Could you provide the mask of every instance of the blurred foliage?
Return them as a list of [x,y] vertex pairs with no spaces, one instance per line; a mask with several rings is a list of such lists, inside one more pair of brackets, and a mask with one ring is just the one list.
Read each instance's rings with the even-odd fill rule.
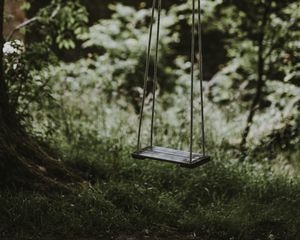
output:
[[[55,1],[39,11],[36,22],[26,28],[28,32],[38,31],[40,38],[26,44],[16,41],[5,43],[5,72],[9,87],[11,104],[15,106],[29,132],[51,143],[69,166],[79,171],[93,186],[86,186],[69,196],[60,195],[50,198],[36,194],[29,196],[22,192],[14,196],[7,192],[0,193],[0,226],[5,237],[18,226],[17,237],[25,232],[36,239],[42,238],[51,232],[55,235],[66,236],[71,232],[79,236],[91,234],[101,237],[125,231],[133,232],[146,230],[164,232],[173,229],[191,233],[213,239],[299,239],[299,181],[300,127],[299,104],[300,100],[299,71],[300,17],[299,4],[295,1],[208,1],[203,1],[203,33],[219,32],[226,51],[225,61],[216,67],[217,71],[212,79],[204,83],[205,115],[208,152],[212,155],[214,161],[204,167],[189,171],[175,166],[143,161],[134,161],[129,157],[135,146],[143,78],[150,11],[146,9],[139,10],[119,4],[110,5],[111,18],[103,19],[87,28],[87,11],[76,1]],[[162,35],[159,45],[159,79],[155,123],[155,144],[186,149],[188,145],[189,123],[189,106],[190,62],[188,58],[189,48],[190,16],[191,1],[162,10]],[[258,79],[259,39],[262,35],[264,67],[263,78],[263,96],[250,133],[250,141],[247,162],[240,163],[236,145],[240,140],[250,103],[255,93],[255,85]],[[81,43],[86,53],[80,60],[69,63],[58,60],[56,55],[60,48],[70,49]],[[143,145],[149,141],[150,115],[152,94],[148,91],[146,98],[144,127],[142,133]],[[199,142],[199,92],[195,92],[195,141]],[[268,3],[267,21],[264,22],[265,8]],[[147,88],[152,89],[150,75]],[[151,58],[151,73],[154,64]]]
[[27,28],[27,36],[33,33],[35,36],[38,35],[38,41],[42,42],[47,44],[55,50],[56,48],[63,49],[71,49],[75,48],[75,40],[82,34],[87,31],[88,15],[86,9],[82,6],[78,0],[74,1],[52,0],[50,4],[40,9],[37,13],[35,17],[37,21],[32,24],[30,28]]
[[[227,7],[223,7],[218,10],[222,21],[218,22],[217,27],[222,31],[226,32],[229,36],[226,40],[226,46],[228,57],[232,59],[226,65],[216,76],[212,81],[216,81],[222,87],[221,89],[215,88],[213,95],[217,95],[215,101],[227,103],[235,99],[246,101],[251,97],[251,90],[253,91],[255,84],[253,83],[257,80],[258,42],[258,35],[262,33],[264,38],[263,47],[263,56],[265,60],[265,67],[264,80],[288,82],[299,86],[299,50],[299,21],[300,17],[299,10],[299,4],[295,0],[290,3],[281,4],[276,1],[271,1],[269,9],[267,13],[267,19],[263,30],[261,24],[264,12],[262,12],[266,7],[264,3],[241,4],[231,5]],[[218,93],[224,93],[224,96],[219,96]]]
[[9,97],[11,108],[15,110],[22,123],[26,122],[29,127],[28,120],[31,122],[32,115],[31,111],[34,104],[37,106],[37,109],[45,109],[43,102],[51,99],[51,91],[43,73],[43,69],[51,63],[53,63],[57,60],[52,56],[48,49],[45,49],[43,44],[34,44],[25,48],[24,44],[20,41],[16,40],[16,41],[7,42],[4,46],[4,71],[9,91]]
[[[299,113],[299,81],[300,73],[299,69],[300,9],[298,1],[255,1],[251,2],[247,1],[233,3],[224,1],[225,6],[220,7],[217,11],[221,21],[217,21],[216,27],[228,34],[228,38],[225,41],[225,45],[229,59],[224,68],[217,73],[210,82],[210,99],[221,106],[226,107],[226,111],[230,110],[234,116],[239,115],[249,108],[251,100],[256,92],[256,87],[259,71],[259,47],[261,47],[263,70],[262,76],[263,80],[263,96],[259,106],[260,113],[255,119],[255,126],[251,133],[252,139],[260,139],[263,134],[270,134],[274,129],[283,128],[291,124],[296,128],[298,133],[300,124],[298,119]],[[286,141],[295,141],[291,135]],[[263,46],[258,46],[261,38]]]
[[[97,81],[96,78],[102,80],[101,86],[105,91],[109,101],[112,99],[113,95],[116,97],[126,96],[128,101],[136,105],[140,98],[140,94],[135,87],[141,86],[144,69],[144,64],[146,57],[145,47],[147,44],[149,30],[146,26],[150,19],[151,14],[151,10],[143,10],[137,11],[133,8],[118,4],[109,6],[114,13],[110,19],[106,20],[101,20],[96,24],[92,26],[87,34],[82,35],[82,39],[86,39],[82,47],[95,49],[100,52],[100,56],[94,55],[94,61],[90,61],[89,68],[93,69],[95,78],[88,81]],[[170,30],[175,20],[175,16],[167,16],[163,11],[161,23],[162,29],[161,40],[159,44],[159,68],[160,78],[165,80],[160,84],[160,90],[163,92],[167,91],[170,92],[174,89],[174,81],[175,75],[168,64],[168,59],[171,53],[170,44],[178,40],[177,35]],[[149,78],[148,83],[148,88],[152,88],[151,83],[153,79]]]
[[[77,2],[55,0],[38,12],[37,17],[38,21],[27,28],[28,32],[38,30],[41,37],[39,41],[30,43],[21,54],[24,66],[20,68],[20,80],[14,79],[10,89],[18,94],[26,94],[22,101],[27,103],[18,108],[32,118],[31,130],[47,138],[46,132],[68,139],[71,143],[85,134],[95,134],[99,136],[127,136],[130,144],[134,143],[137,119],[142,89],[149,21],[151,13],[149,9],[138,10],[120,4],[110,5],[111,18],[101,20],[87,29],[87,11]],[[226,142],[233,146],[238,143],[243,126],[240,122],[245,122],[246,112],[255,93],[258,75],[259,39],[263,36],[262,49],[264,64],[263,81],[263,97],[250,134],[251,143],[258,144],[272,136],[273,131],[281,131],[292,126],[294,134],[284,137],[286,141],[297,147],[299,128],[299,50],[299,11],[295,11],[300,5],[294,1],[285,1],[281,3],[258,1],[241,3],[233,1],[202,1],[204,34],[218,30],[224,37],[223,41],[228,60],[205,86],[207,95],[205,111],[208,128],[207,132],[211,148]],[[158,103],[156,115],[156,132],[162,133],[157,135],[157,141],[178,147],[185,147],[188,141],[188,95],[190,62],[186,53],[179,48],[189,44],[185,35],[190,31],[191,17],[191,1],[162,10],[161,35],[159,46],[159,62]],[[76,62],[55,64],[55,49],[75,47],[76,37],[87,55]],[[153,57],[150,64],[150,74],[147,85],[148,91],[146,102],[145,128],[143,136],[147,139],[152,95],[149,91],[152,87]],[[28,91],[18,91],[20,85],[25,84],[21,78],[33,80],[22,88]],[[34,99],[44,104],[29,104]],[[48,55],[53,61],[47,62]],[[198,104],[198,91],[195,95]],[[196,126],[196,138],[199,130]],[[214,115],[209,111],[214,108]],[[13,69],[13,64],[7,69]],[[169,142],[170,137],[175,139]]]
[[[27,128],[49,139],[50,133],[73,143],[86,134],[95,134],[100,137],[105,136],[127,138],[129,144],[134,144],[137,118],[141,96],[150,13],[149,9],[138,10],[119,4],[110,5],[111,19],[102,19],[87,29],[88,16],[85,8],[76,1],[64,1],[54,0],[37,13],[37,21],[25,29],[29,32],[36,31],[40,34],[39,41],[30,42],[21,54],[14,54],[7,58],[7,73],[10,83],[11,99],[17,99],[18,111],[31,118],[27,123]],[[285,141],[294,146],[298,145],[299,121],[299,35],[299,4],[295,1],[271,2],[259,1],[250,2],[224,1],[202,1],[204,34],[217,31],[221,33],[228,60],[222,64],[211,80],[205,83],[206,115],[208,141],[211,149],[225,143],[233,147],[239,142],[247,110],[255,94],[258,75],[258,62],[261,52],[264,64],[263,79],[263,96],[249,136],[254,148],[269,138],[273,139],[272,133],[293,127],[293,134],[285,137]],[[191,1],[162,10],[161,35],[159,46],[159,64],[158,105],[156,109],[156,129],[158,142],[178,147],[186,147],[188,139],[188,111],[190,62],[184,50],[178,48],[189,44],[186,35],[190,31],[191,19]],[[54,54],[60,48],[73,48],[80,43],[85,50],[85,56],[73,63],[58,62]],[[147,85],[146,111],[143,137],[147,140],[149,128],[149,117],[152,95],[150,91],[152,87],[153,57],[150,64],[150,74]],[[199,130],[196,126],[195,136],[197,139]],[[198,104],[199,92],[194,95]],[[13,78],[17,70],[19,78]],[[169,138],[175,139],[170,143]]]
[[[58,61],[54,50],[61,48],[73,48],[75,44],[75,39],[86,31],[87,14],[84,8],[77,1],[73,2],[69,2],[54,0],[49,5],[39,11],[36,17],[30,20],[28,25],[25,30],[30,34],[32,32],[38,33],[40,37],[38,41],[29,42],[25,44],[18,40],[6,42],[4,49],[4,67],[9,91],[11,107],[15,110],[23,125],[32,132],[47,135],[53,132],[54,127],[52,115],[47,113],[45,110],[57,105],[52,96],[52,91],[49,84],[50,80],[49,67],[57,65]],[[42,119],[47,124],[36,132],[32,127],[32,121]],[[25,3],[24,7],[31,7]]]

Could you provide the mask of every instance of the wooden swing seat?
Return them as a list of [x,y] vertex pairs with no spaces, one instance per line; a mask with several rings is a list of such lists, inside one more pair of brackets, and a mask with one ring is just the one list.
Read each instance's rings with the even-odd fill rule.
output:
[[211,160],[209,156],[203,156],[202,154],[194,153],[192,155],[192,161],[190,161],[190,152],[173,149],[169,148],[154,146],[153,147],[149,146],[145,148],[144,148],[133,153],[132,152],[132,157],[136,159],[149,159],[178,164],[183,167],[190,168],[194,168],[204,164]]
[[[193,153],[193,140],[194,104],[194,88],[195,52],[195,39],[196,35],[195,32],[196,28],[195,23],[195,19],[196,11],[194,1],[193,3],[192,30],[191,53],[191,82],[190,105],[190,129],[189,144],[190,152],[163,147],[153,146],[154,129],[155,109],[156,88],[158,80],[158,59],[160,23],[161,0],[158,1],[157,7],[156,6],[156,0],[153,0],[150,25],[147,52],[146,63],[144,76],[143,93],[139,119],[137,143],[138,150],[132,153],[132,157],[138,159],[148,159],[177,164],[183,167],[190,168],[194,168],[210,161],[210,157],[205,154],[205,147],[204,114],[203,91],[202,47],[201,31],[200,2],[198,0],[198,43],[199,51],[198,55],[199,59],[199,66],[201,109],[201,141],[203,154],[199,153]],[[150,136],[150,146],[140,149],[141,143],[142,125],[145,101],[146,98],[149,92],[147,88],[149,79],[149,73],[151,53],[152,33],[154,23],[156,23],[156,38],[152,84],[153,82],[152,95],[151,127]],[[157,8],[157,20],[155,20],[155,9]]]

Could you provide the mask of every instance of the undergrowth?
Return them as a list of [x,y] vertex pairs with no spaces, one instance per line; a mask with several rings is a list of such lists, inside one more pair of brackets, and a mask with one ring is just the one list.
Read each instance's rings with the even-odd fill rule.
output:
[[192,170],[162,163],[131,159],[130,153],[133,149],[116,141],[105,139],[91,144],[87,141],[84,148],[65,146],[64,151],[67,165],[82,172],[83,176],[91,183],[69,195],[57,194],[49,196],[24,192],[2,191],[0,195],[0,231],[2,239],[44,239],[48,236],[56,238],[94,236],[100,239],[106,239],[121,233],[132,234],[147,231],[147,233],[174,231],[183,234],[193,234],[203,239],[298,239],[300,235],[300,184],[299,179],[272,172],[267,164],[241,163],[237,160],[231,159],[231,152],[220,149],[213,155],[213,161],[202,167]]

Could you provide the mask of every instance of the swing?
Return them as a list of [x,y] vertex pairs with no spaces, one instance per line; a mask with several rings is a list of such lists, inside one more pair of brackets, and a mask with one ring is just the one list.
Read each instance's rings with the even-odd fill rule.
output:
[[156,0],[153,0],[150,28],[148,43],[146,63],[144,78],[144,82],[142,102],[140,111],[138,132],[137,149],[132,155],[133,158],[138,159],[149,159],[178,164],[183,167],[192,168],[202,165],[210,161],[210,157],[206,155],[205,148],[204,116],[203,109],[204,109],[203,98],[203,77],[202,54],[201,24],[200,5],[200,0],[198,0],[198,27],[197,29],[198,33],[199,61],[198,61],[200,73],[200,86],[201,108],[201,133],[202,153],[193,153],[193,130],[194,122],[193,124],[194,108],[194,76],[195,54],[195,17],[196,13],[195,6],[195,0],[193,0],[192,19],[192,29],[191,52],[191,82],[190,105],[190,126],[189,147],[189,151],[185,151],[169,148],[155,146],[153,145],[154,125],[155,99],[156,95],[155,94],[157,82],[157,72],[158,52],[159,36],[160,26],[161,4],[162,0],[158,0],[157,13],[157,20],[156,39],[154,63],[154,68],[153,87],[152,92],[153,96],[152,101],[151,127],[150,140],[150,145],[144,148],[141,148],[141,134],[144,106],[147,89],[147,83],[149,71],[150,57],[151,51],[152,33],[154,22],[154,18],[156,6]]

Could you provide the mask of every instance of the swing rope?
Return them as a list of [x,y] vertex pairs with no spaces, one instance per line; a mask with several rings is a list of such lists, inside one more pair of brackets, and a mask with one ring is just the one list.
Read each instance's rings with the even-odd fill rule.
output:
[[195,0],[193,0],[192,16],[192,28],[191,51],[191,84],[190,103],[190,162],[192,162],[193,146],[193,117],[194,99],[194,72],[195,54]]
[[202,36],[201,17],[201,0],[198,0],[198,47],[199,53],[198,51],[199,57],[199,62],[198,60],[200,75],[200,93],[201,117],[201,131],[202,141],[200,140],[202,143],[202,152],[204,157],[206,155],[205,142],[205,131],[204,124],[205,126],[204,117],[204,110],[203,91],[203,78],[204,80],[203,71],[203,63]]
[[[190,104],[190,137],[189,141],[190,159],[191,164],[193,157],[193,142],[194,112],[194,80],[195,58],[195,36],[196,26],[195,21],[196,7],[195,0],[193,0],[192,9],[192,26],[191,53],[191,81]],[[199,59],[198,64],[200,76],[200,86],[201,128],[201,137],[203,156],[207,155],[206,154],[205,146],[204,115],[203,90],[203,65],[202,61],[203,59],[202,46],[201,11],[201,0],[197,0],[198,4],[198,22],[197,26],[198,40],[198,54]],[[149,72],[150,59],[151,53],[151,45],[152,41],[153,29],[156,5],[156,0],[153,0],[152,6],[150,26],[147,51],[145,72],[144,77],[143,93],[142,102],[140,113],[138,133],[137,149],[140,150],[141,148],[141,134],[143,115],[146,93],[147,95],[147,84]],[[154,74],[153,80],[152,99],[152,104],[151,125],[150,146],[153,147],[154,135],[154,128],[155,106],[156,94],[157,78],[158,66],[157,68],[158,60],[158,55],[159,41],[160,29],[161,7],[161,0],[158,0],[157,15],[156,44],[155,42]]]
[[154,123],[155,107],[156,93],[157,79],[157,75],[158,51],[159,43],[160,25],[161,7],[161,0],[158,0],[157,26],[156,46],[155,52],[154,69],[154,71],[153,88],[152,93],[153,97],[152,106],[151,126],[151,131],[150,144],[151,148],[153,145],[154,127]]
[[144,81],[143,92],[142,103],[140,111],[139,125],[138,134],[138,138],[137,149],[139,150],[141,147],[140,141],[141,135],[141,131],[143,115],[145,99],[147,88],[147,83],[149,71],[150,57],[151,50],[152,34],[153,27],[154,21],[154,17],[156,1],[157,0],[153,0],[151,18],[150,29],[148,43],[147,53],[146,62],[146,66],[144,76]]

